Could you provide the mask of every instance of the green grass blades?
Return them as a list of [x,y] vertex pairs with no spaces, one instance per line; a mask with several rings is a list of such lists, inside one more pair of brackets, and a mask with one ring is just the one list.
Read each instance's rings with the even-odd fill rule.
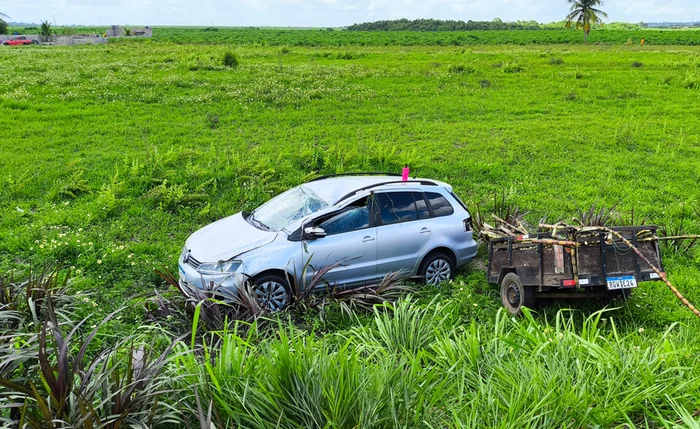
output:
[[559,311],[551,324],[538,322],[529,311],[523,319],[512,319],[500,310],[493,327],[481,327],[475,323],[463,327],[444,322],[451,314],[450,308],[423,307],[410,300],[401,300],[389,312],[377,311],[374,325],[320,338],[292,327],[280,325],[277,337],[261,340],[250,330],[244,338],[231,331],[222,333],[222,348],[197,354],[182,343],[183,361],[172,368],[184,382],[183,390],[196,384],[200,398],[212,398],[215,418],[220,425],[262,428],[285,427],[323,428],[448,427],[508,428],[531,427],[615,427],[632,426],[669,427],[679,424],[696,424],[697,399],[700,394],[700,366],[694,357],[700,350],[700,344],[692,329],[678,324],[659,334],[640,331],[620,335],[609,315],[602,311],[586,317],[577,312]]

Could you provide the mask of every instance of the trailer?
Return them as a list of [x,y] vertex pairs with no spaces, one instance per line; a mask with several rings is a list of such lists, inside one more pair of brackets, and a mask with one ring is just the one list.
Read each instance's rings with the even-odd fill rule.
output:
[[512,315],[520,315],[522,307],[534,307],[540,298],[589,298],[607,301],[619,296],[625,297],[642,282],[664,280],[665,276],[655,226],[601,227],[581,227],[540,225],[540,232],[532,235],[515,235],[488,239],[488,263],[487,278],[490,283],[499,285],[502,304]]

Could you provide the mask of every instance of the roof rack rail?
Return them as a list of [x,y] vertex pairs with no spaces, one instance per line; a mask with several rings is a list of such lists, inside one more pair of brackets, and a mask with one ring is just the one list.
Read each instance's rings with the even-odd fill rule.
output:
[[348,173],[342,173],[326,175],[315,178],[309,181],[311,182],[331,178],[335,177],[350,176],[360,176],[364,175],[375,176],[394,176],[401,177],[401,174],[397,173],[383,172],[350,172]]
[[398,180],[392,181],[382,182],[359,188],[345,195],[335,202],[336,204],[362,191],[370,189],[376,187],[390,184],[413,183],[417,183],[422,185],[431,186],[438,186],[438,184],[432,181],[428,180],[409,180],[407,181]]

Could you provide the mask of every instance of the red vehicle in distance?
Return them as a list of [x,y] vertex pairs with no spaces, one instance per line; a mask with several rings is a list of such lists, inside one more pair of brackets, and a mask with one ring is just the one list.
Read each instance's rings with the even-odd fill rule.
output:
[[16,46],[25,45],[38,44],[38,41],[26,38],[25,36],[16,36],[9,40],[3,42],[3,45]]

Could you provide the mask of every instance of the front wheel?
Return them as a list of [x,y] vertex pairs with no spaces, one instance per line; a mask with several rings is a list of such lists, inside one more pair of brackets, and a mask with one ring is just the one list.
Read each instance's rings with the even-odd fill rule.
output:
[[432,285],[437,286],[444,282],[448,281],[454,278],[455,274],[455,264],[449,256],[443,253],[436,253],[428,256],[421,264],[418,275],[424,278],[426,283]]
[[513,315],[518,316],[522,315],[522,307],[532,308],[536,305],[535,291],[534,287],[523,286],[520,279],[516,273],[509,273],[504,276],[500,288],[500,293],[503,306]]
[[282,276],[274,274],[267,274],[253,280],[253,290],[258,303],[263,308],[272,312],[284,310],[289,304],[291,300],[291,295],[288,281]]

